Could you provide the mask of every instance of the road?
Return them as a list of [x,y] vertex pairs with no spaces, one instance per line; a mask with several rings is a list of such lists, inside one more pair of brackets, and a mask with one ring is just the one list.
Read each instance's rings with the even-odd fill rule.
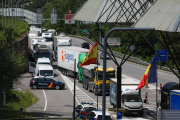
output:
[[[31,115],[35,117],[48,116],[51,118],[53,117],[64,116],[72,116],[73,106],[73,85],[74,80],[73,78],[62,75],[57,69],[57,62],[55,59],[53,62],[54,73],[55,72],[59,74],[59,76],[55,78],[57,79],[64,82],[66,86],[66,90],[55,90],[43,89],[31,90],[32,93],[39,98],[39,100],[35,105],[31,106],[27,109],[27,112],[31,113]],[[128,62],[126,62],[122,67],[122,74],[126,76],[132,77],[135,81],[140,81],[147,67]],[[143,88],[142,91],[142,99],[144,99],[146,90],[148,93],[148,102],[151,104],[144,104],[145,112],[144,116],[141,118],[148,119],[153,119],[152,117],[147,114],[147,110],[151,110],[155,112],[156,108],[155,105],[156,103],[155,84],[151,84],[148,88]],[[89,92],[83,88],[81,83],[76,82],[76,106],[80,103],[86,101],[93,102],[96,107],[97,105],[97,96],[96,96],[91,92]],[[178,79],[172,74],[168,72],[160,71],[158,69],[158,87],[161,82],[163,85],[171,80],[171,81],[178,82]],[[31,78],[29,74],[23,74],[24,78],[21,80],[23,85],[28,88],[29,88],[29,82]],[[80,45],[83,41],[77,38],[72,38],[72,45],[79,46],[80,48]],[[112,60],[107,60],[107,67],[112,67],[116,70],[117,66],[114,64]],[[112,108],[109,101],[109,96],[106,96],[106,109],[111,108]],[[98,104],[99,104],[98,108],[101,109],[102,107],[102,96],[98,96]],[[125,116],[122,118],[140,118],[140,117],[136,115],[130,116]],[[99,59],[100,64],[102,65],[102,60]],[[111,112],[114,117],[116,113]],[[120,59],[117,59],[119,63],[120,63]]]

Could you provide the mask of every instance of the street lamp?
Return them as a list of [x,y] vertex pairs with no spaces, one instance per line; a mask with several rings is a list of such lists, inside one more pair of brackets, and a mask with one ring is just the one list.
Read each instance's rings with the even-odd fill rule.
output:
[[22,10],[21,8],[22,13],[21,13],[23,17],[24,15],[24,3],[27,1],[25,0],[22,4],[21,6]]
[[18,0],[16,4],[16,19],[17,17],[17,4],[22,0]]

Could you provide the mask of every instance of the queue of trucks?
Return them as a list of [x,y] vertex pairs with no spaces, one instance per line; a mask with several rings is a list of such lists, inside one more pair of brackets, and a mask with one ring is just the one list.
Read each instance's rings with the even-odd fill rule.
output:
[[[45,31],[43,32],[35,30],[34,31],[33,33],[33,27],[30,34],[29,32],[29,36],[28,47],[29,57],[33,58],[36,63],[30,63],[29,67],[31,73],[35,74],[35,76],[42,76],[46,75],[47,76],[52,77],[56,76],[53,73],[53,69],[50,67],[52,63],[53,57],[57,58],[57,63],[58,69],[63,75],[68,76],[74,77],[74,75],[81,84],[82,82],[82,87],[90,92],[92,92],[96,95],[98,95],[102,94],[103,86],[103,66],[102,66],[98,63],[92,63],[92,64],[80,67],[79,66],[81,62],[86,56],[89,51],[89,49],[82,48],[74,46],[72,46],[72,42],[71,38],[64,35],[62,36],[56,36],[54,30],[52,33],[51,31],[47,32]],[[143,105],[141,97],[141,91],[136,89],[138,85],[138,83],[133,83],[133,80],[129,79],[122,78],[122,101],[117,101],[122,103],[122,106],[125,110],[125,112],[129,112],[133,114],[139,113],[142,117],[143,115]],[[116,86],[117,79],[115,77],[115,72],[114,68],[110,67],[109,67],[107,68],[106,69],[106,92],[110,97],[110,104],[114,107],[116,107]],[[43,64],[39,64],[40,58],[49,58],[50,62],[48,66],[48,62],[44,60],[44,65],[42,61],[41,63]],[[38,36],[38,35],[42,35],[43,36]],[[41,34],[36,34],[39,33]]]

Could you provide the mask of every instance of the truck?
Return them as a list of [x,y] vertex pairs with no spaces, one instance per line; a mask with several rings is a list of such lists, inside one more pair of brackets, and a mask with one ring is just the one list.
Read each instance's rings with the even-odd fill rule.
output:
[[138,88],[139,82],[135,81],[131,78],[127,76],[123,75],[122,74],[121,85],[121,100],[119,101],[117,101],[117,78],[111,78],[110,81],[110,104],[113,105],[113,108],[116,108],[117,102],[121,102],[121,107],[125,109],[124,114],[140,114],[138,115],[143,116],[144,111],[143,104],[141,97],[141,89],[137,90],[136,91],[137,86]]
[[36,36],[41,36],[42,34],[42,29],[40,28],[30,28],[29,34],[30,33],[36,33],[38,35]]
[[[81,73],[81,68],[78,68],[78,67],[81,62],[86,56],[89,51],[89,50],[82,48],[74,46],[67,46],[61,47],[63,46],[58,46],[57,58],[58,64],[58,68],[62,73],[63,74],[67,76],[71,76],[74,77],[74,75],[76,76],[80,83],[81,79],[80,77],[79,79],[79,73]],[[76,61],[75,65],[74,64],[74,60],[76,59]],[[74,66],[75,66],[76,69],[74,72]]]
[[[91,65],[83,66],[82,67],[82,84],[83,88],[87,89],[88,91],[89,89],[89,92],[93,91],[96,96],[98,93],[98,95],[102,94],[103,84],[103,66],[98,65],[98,66],[97,68],[97,64],[89,64]],[[115,72],[114,68],[109,67],[107,68],[106,69],[106,94],[109,94],[109,88],[110,78],[115,78]]]
[[46,39],[42,37],[29,37],[28,40],[28,54],[29,58],[32,58],[36,63],[38,57],[39,58],[49,58],[52,63],[52,56],[53,52],[52,47],[52,42],[46,42]]
[[54,43],[53,41],[54,47],[54,55],[57,56],[57,47],[60,46],[71,46],[72,42],[71,38],[66,36],[60,37],[62,36],[54,36]]

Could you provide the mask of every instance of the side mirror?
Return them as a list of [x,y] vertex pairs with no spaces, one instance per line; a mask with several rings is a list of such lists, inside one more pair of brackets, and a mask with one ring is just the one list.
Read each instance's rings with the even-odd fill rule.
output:
[[144,99],[144,103],[146,103],[146,99]]
[[36,75],[39,76],[39,74]]

